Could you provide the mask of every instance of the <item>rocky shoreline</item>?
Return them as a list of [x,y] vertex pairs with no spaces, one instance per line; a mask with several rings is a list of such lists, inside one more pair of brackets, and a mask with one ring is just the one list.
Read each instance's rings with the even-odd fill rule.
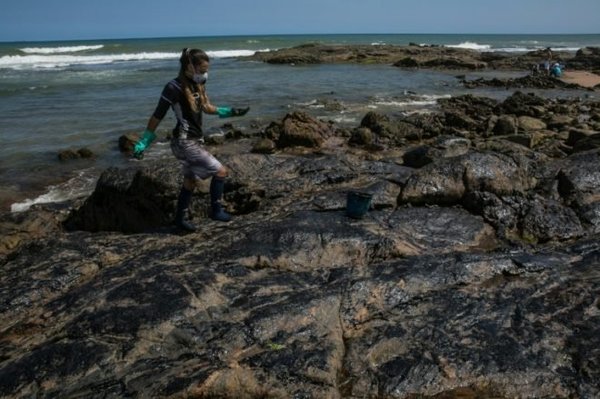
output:
[[[25,213],[2,215],[0,247],[0,397],[335,398],[591,398],[600,395],[600,117],[600,102],[593,99],[550,99],[518,91],[503,101],[469,95],[439,100],[438,112],[393,116],[369,112],[353,130],[295,111],[246,136],[230,125],[230,134],[209,145],[231,171],[224,198],[235,219],[226,225],[206,218],[207,186],[195,193],[192,209],[199,232],[180,236],[170,225],[181,180],[179,164],[173,159],[140,162],[137,168],[105,170],[91,196],[62,204],[37,205]],[[346,217],[346,196],[351,190],[371,193],[373,206],[363,219]]]
[[[365,64],[384,63],[400,67],[417,68],[435,68],[455,70],[459,69],[472,70],[482,69],[503,70],[522,70],[529,71],[532,65],[539,64],[547,59],[546,50],[538,50],[525,53],[493,52],[480,51],[434,45],[422,45],[412,44],[408,46],[384,45],[331,45],[307,43],[299,46],[270,51],[258,51],[253,55],[239,58],[253,60],[275,64],[307,64],[330,63],[361,63]],[[594,47],[586,47],[575,52],[563,51],[553,51],[553,59],[567,65],[569,69],[578,70],[600,71],[600,48]]]
[[[530,51],[524,54],[517,54],[502,52],[484,52],[473,50],[432,45],[422,45],[412,44],[408,46],[380,45],[336,45],[306,44],[300,46],[272,51],[257,52],[252,56],[243,58],[274,64],[290,64],[294,65],[330,63],[387,64],[402,68],[479,71],[492,70],[531,71],[533,65],[538,65],[547,58],[545,50]],[[513,88],[511,89],[530,88],[547,89],[551,88],[566,89],[582,89],[581,85],[565,83],[561,80],[539,75],[513,79],[480,79],[473,81],[464,81],[466,88],[486,86]],[[590,71],[600,75],[600,47],[586,47],[575,52],[561,51],[552,52],[554,61],[558,61],[570,71]],[[600,83],[595,89],[600,88]]]

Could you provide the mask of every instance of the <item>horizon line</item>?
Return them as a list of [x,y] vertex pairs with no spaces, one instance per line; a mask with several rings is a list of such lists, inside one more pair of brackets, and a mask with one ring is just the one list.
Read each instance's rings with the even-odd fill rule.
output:
[[12,40],[0,40],[1,44],[14,43],[30,43],[53,42],[72,42],[95,41],[120,40],[140,40],[163,39],[207,38],[230,37],[254,37],[277,36],[339,36],[362,35],[382,36],[387,35],[411,36],[422,35],[445,35],[450,36],[469,35],[492,36],[573,36],[600,35],[600,33],[503,33],[443,33],[377,33],[374,32],[370,33],[281,33],[239,34],[226,34],[210,35],[206,34],[190,35],[143,36],[117,37],[78,38],[44,39]]

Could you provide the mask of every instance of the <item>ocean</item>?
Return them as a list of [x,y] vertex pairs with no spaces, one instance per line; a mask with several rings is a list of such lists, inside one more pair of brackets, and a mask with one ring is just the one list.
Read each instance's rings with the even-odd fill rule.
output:
[[[207,134],[217,133],[225,122],[233,122],[236,127],[251,133],[272,121],[279,121],[291,110],[304,110],[316,117],[350,127],[357,126],[366,112],[373,110],[387,114],[432,111],[438,99],[468,93],[501,99],[511,93],[503,89],[465,89],[456,77],[456,72],[416,70],[404,70],[388,65],[272,65],[243,59],[257,51],[273,50],[308,43],[343,44],[432,44],[474,49],[480,51],[524,52],[550,47],[559,51],[574,51],[587,46],[600,47],[600,35],[355,35],[282,35],[197,37],[40,42],[0,42],[0,211],[23,211],[34,203],[63,201],[91,192],[100,173],[109,166],[125,166],[135,161],[118,152],[117,141],[122,134],[143,131],[165,84],[178,73],[178,57],[183,47],[203,48],[212,59],[207,90],[214,105],[251,106],[248,116],[227,121],[206,115],[204,125]],[[59,150],[87,148],[94,152],[95,158],[61,162],[58,158]],[[174,117],[170,112],[158,129],[159,136],[165,136],[174,126]],[[468,72],[467,77],[514,75],[520,72]],[[167,144],[159,144],[152,147],[153,156],[171,156]],[[331,101],[342,104],[341,108],[324,106]],[[543,95],[554,96],[566,94],[547,91]],[[568,96],[590,95],[571,91]]]

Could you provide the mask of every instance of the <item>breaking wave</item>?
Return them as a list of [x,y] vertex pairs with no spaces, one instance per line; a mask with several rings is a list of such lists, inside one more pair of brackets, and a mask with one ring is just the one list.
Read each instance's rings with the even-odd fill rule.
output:
[[53,54],[70,53],[86,51],[92,51],[102,49],[105,45],[91,45],[85,46],[71,46],[49,47],[30,47],[18,49],[22,52],[28,54]]
[[[181,54],[178,52],[148,52],[132,53],[110,54],[66,54],[82,50],[72,50],[76,47],[64,47],[70,51],[63,51],[57,47],[53,48],[31,48],[26,55],[7,55],[0,57],[0,69],[11,69],[15,70],[36,69],[47,69],[62,68],[80,65],[109,64],[118,62],[178,59]],[[206,52],[211,58],[228,58],[242,56],[251,56],[258,50],[217,50]],[[82,46],[89,50],[95,46]]]
[[491,49],[491,45],[484,44],[480,44],[473,42],[467,42],[469,41],[454,45],[446,45],[446,47],[457,48],[468,49],[480,51],[484,51],[489,50]]
[[49,186],[44,194],[32,199],[27,199],[21,202],[11,204],[11,212],[22,212],[27,210],[32,206],[36,204],[59,202],[83,196],[88,195],[92,192],[97,178],[92,174],[85,170],[79,172],[76,176],[61,184]]
[[[518,53],[522,53],[534,51],[546,48],[545,46],[541,46],[539,42],[535,41],[531,41],[528,43],[519,45],[500,47],[493,47],[492,45],[466,41],[459,44],[445,45],[445,47],[467,49],[478,51],[501,52]],[[568,47],[554,46],[553,49],[560,51],[567,51],[574,52],[580,49],[580,47]]]

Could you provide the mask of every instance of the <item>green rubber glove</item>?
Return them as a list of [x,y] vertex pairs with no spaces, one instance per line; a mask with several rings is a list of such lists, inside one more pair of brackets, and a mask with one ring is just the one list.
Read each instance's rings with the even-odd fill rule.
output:
[[250,107],[242,108],[218,107],[217,107],[217,114],[218,114],[220,118],[224,118],[238,116],[243,116],[249,111]]
[[142,139],[138,140],[134,146],[133,152],[133,156],[138,159],[142,159],[144,152],[157,137],[155,133],[147,129],[142,133]]

